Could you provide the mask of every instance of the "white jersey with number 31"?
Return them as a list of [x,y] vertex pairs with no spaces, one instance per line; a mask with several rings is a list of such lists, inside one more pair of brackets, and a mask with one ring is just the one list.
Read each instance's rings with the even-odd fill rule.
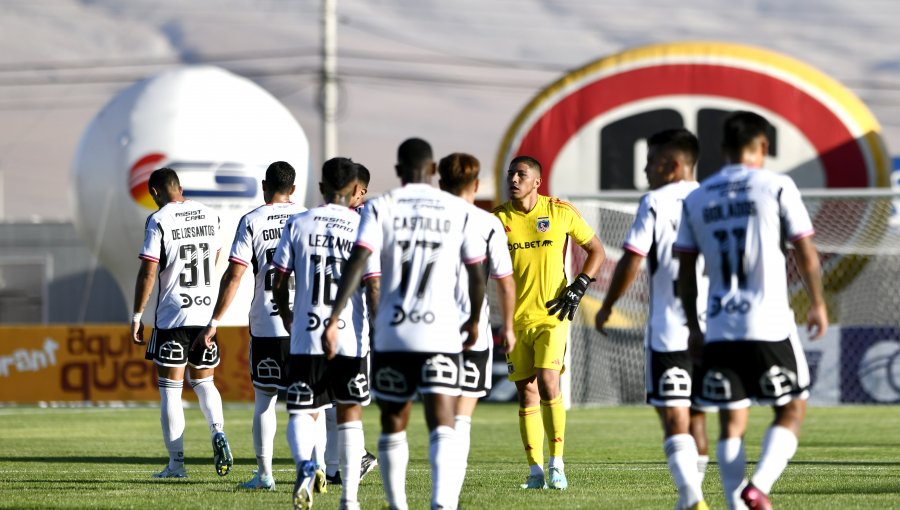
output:
[[375,324],[374,350],[381,352],[423,352],[460,353],[462,348],[458,307],[455,297],[459,261],[469,264],[481,262],[485,257],[485,247],[472,232],[466,229],[471,205],[459,198],[426,184],[407,184],[370,201],[365,207],[356,244],[369,250],[378,259],[373,266],[381,269],[381,294]]
[[170,329],[191,326],[205,326],[209,322],[217,295],[219,279],[213,275],[217,255],[220,249],[219,234],[219,218],[213,210],[198,202],[187,200],[181,202],[170,202],[148,217],[145,228],[144,242],[139,258],[159,263],[159,287],[155,323],[155,328]]
[[798,189],[790,177],[762,169],[755,169],[731,164],[707,179],[685,199],[683,216],[676,244],[676,251],[703,253],[709,279],[706,342],[737,340],[782,341],[796,332],[794,317],[788,301],[785,243],[813,235],[814,230]]

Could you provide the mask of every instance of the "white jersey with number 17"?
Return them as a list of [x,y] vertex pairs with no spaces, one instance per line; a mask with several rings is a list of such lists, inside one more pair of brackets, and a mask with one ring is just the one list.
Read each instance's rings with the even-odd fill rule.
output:
[[484,246],[467,227],[470,203],[426,184],[407,184],[368,202],[364,210],[356,244],[371,251],[379,260],[375,266],[381,269],[381,294],[375,322],[374,350],[380,352],[416,352],[459,353],[462,349],[458,307],[455,297],[459,261],[469,264],[481,262],[485,257]]
[[[275,250],[288,219],[295,214],[305,211],[305,207],[290,202],[265,204],[244,215],[239,222],[228,261],[247,267],[252,265],[255,285],[249,313],[250,334],[255,337],[285,337],[290,335],[284,328],[272,295],[272,287],[276,270],[272,263]],[[293,276],[290,281],[290,289],[294,287]]]
[[219,234],[219,218],[213,210],[198,202],[186,200],[182,202],[170,202],[148,217],[145,228],[144,242],[139,258],[159,263],[159,285],[155,327],[161,329],[170,329],[191,326],[205,326],[209,322],[218,291],[218,280],[213,274],[218,253],[220,249]]
[[762,169],[755,169],[731,164],[707,179],[685,199],[683,216],[676,243],[676,251],[703,253],[709,279],[706,342],[742,340],[781,341],[796,333],[796,327],[788,299],[785,242],[813,235],[814,230],[798,189],[790,177]]

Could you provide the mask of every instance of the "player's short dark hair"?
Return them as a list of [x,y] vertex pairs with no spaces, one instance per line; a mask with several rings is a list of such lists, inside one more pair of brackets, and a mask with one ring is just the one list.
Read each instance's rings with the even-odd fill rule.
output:
[[180,186],[180,181],[177,174],[172,168],[164,167],[153,171],[148,180],[148,188],[153,188],[159,190],[166,190],[176,188]]
[[723,127],[723,133],[722,146],[725,151],[730,154],[738,153],[753,142],[759,135],[767,135],[767,131],[769,127],[769,122],[762,116],[753,112],[747,111],[735,111],[726,118]]
[[358,176],[358,165],[348,158],[342,157],[336,157],[324,162],[322,169],[322,183],[334,190],[341,190],[353,182]]
[[265,178],[269,191],[277,193],[289,193],[295,181],[296,175],[296,171],[289,163],[282,161],[277,161],[270,164],[266,171]]
[[656,133],[648,139],[648,146],[663,149],[668,149],[680,152],[685,155],[688,163],[691,167],[698,161],[700,148],[698,139],[694,134],[687,130],[682,128],[664,130]]
[[524,163],[530,168],[536,171],[538,175],[542,175],[542,168],[540,163],[534,158],[530,156],[526,155],[521,155],[514,158],[510,163],[509,168],[511,168],[520,163]]
[[463,153],[453,153],[441,159],[438,165],[438,170],[440,177],[440,185],[443,190],[456,194],[472,182],[478,177],[480,169],[480,164],[477,158],[469,154]]
[[363,165],[357,162],[357,173],[358,173],[357,177],[360,183],[366,188],[370,182],[370,173],[368,169]]
[[397,157],[397,164],[402,167],[413,169],[419,169],[433,161],[433,153],[430,144],[425,140],[418,138],[410,138],[401,143],[398,148]]

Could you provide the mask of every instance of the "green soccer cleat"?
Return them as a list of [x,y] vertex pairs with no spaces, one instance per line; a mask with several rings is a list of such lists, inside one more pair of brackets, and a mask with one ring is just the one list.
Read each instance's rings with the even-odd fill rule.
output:
[[258,471],[254,471],[254,475],[252,479],[239,485],[240,489],[254,490],[275,491],[276,489],[274,480],[272,476],[260,474]]
[[316,469],[314,479],[314,491],[317,493],[327,493],[327,479],[325,471],[321,469]]
[[550,467],[549,470],[550,478],[548,483],[549,489],[563,490],[567,489],[568,485],[567,479],[563,470],[559,468],[555,467]]
[[526,483],[519,486],[523,489],[546,489],[547,485],[543,475],[529,475],[526,480]]
[[216,432],[212,439],[212,445],[214,456],[214,461],[216,472],[219,476],[224,476],[228,474],[233,463],[233,459],[227,439],[224,432]]

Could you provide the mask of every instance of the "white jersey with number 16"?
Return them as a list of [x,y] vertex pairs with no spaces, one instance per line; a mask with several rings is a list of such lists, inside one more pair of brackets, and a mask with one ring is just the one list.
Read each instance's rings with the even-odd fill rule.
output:
[[381,294],[375,324],[374,350],[381,352],[425,352],[458,353],[462,351],[458,306],[454,297],[460,260],[468,264],[479,263],[485,259],[485,247],[467,227],[470,203],[426,184],[407,184],[370,201],[365,207],[356,244],[372,251],[372,257],[380,257],[375,266],[381,269]]
[[[333,203],[314,208],[294,216],[287,223],[274,255],[273,264],[280,272],[294,272],[295,287],[290,354],[319,355],[324,354],[321,337],[326,325],[325,321],[330,317],[342,275],[344,265],[349,258],[357,233],[360,217],[354,210]],[[369,341],[368,336],[358,335],[354,322],[354,311],[352,300],[339,316],[339,334],[337,354],[343,356],[363,357],[368,351]]]

